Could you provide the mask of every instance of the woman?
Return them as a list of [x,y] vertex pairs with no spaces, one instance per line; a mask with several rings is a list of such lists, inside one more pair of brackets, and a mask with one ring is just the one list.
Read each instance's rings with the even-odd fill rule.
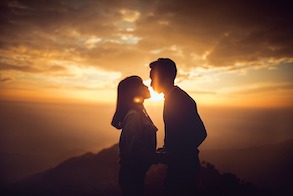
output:
[[135,196],[143,195],[144,189],[144,182],[145,176],[152,163],[155,156],[156,148],[156,133],[157,129],[151,120],[146,111],[143,104],[145,99],[150,98],[150,93],[147,87],[143,83],[141,78],[137,76],[130,76],[121,81],[118,86],[118,91],[116,111],[113,117],[112,124],[116,129],[122,129],[119,142],[119,164],[120,162],[119,181],[120,187],[123,195],[137,195]]

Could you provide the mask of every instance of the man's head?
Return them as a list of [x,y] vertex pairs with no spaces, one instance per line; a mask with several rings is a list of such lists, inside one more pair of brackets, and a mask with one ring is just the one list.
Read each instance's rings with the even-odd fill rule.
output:
[[159,93],[163,92],[167,88],[174,85],[174,81],[177,73],[177,70],[175,62],[168,58],[159,58],[159,59],[153,62],[149,65],[151,69],[150,74],[151,81],[151,85],[155,91]]

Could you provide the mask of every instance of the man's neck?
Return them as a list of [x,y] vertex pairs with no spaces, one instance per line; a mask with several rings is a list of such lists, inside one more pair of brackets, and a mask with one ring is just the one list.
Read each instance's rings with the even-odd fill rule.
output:
[[163,91],[163,93],[165,96],[166,98],[174,88],[175,87],[174,84],[169,84],[171,85],[166,86]]

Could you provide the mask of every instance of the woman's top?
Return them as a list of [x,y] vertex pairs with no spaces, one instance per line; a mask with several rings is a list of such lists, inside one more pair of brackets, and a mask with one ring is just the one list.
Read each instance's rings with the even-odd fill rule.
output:
[[156,133],[157,129],[146,112],[143,106],[138,107],[130,110],[124,118],[122,131],[120,136],[119,145],[119,154],[120,158],[119,163],[121,164],[133,166],[138,166],[142,165],[146,166],[150,166],[153,158],[156,151]]

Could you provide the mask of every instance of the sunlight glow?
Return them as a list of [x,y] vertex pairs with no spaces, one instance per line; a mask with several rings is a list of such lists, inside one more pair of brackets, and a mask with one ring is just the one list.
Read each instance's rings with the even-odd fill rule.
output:
[[159,94],[154,91],[152,87],[148,87],[150,92],[151,96],[149,100],[156,101],[160,101],[164,100],[164,94],[162,93]]

